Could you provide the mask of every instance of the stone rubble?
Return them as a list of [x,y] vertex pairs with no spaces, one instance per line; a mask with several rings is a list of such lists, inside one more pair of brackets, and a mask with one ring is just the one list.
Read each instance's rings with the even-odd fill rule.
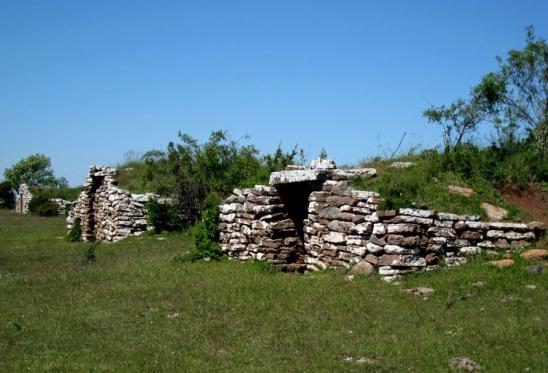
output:
[[83,189],[68,215],[67,222],[67,229],[71,229],[76,219],[80,219],[82,231],[82,240],[87,241],[103,240],[108,241],[116,241],[132,235],[139,235],[147,230],[147,213],[145,205],[149,198],[154,197],[154,194],[134,194],[118,187],[116,177],[117,173],[116,169],[99,165],[90,167],[89,174]]
[[[312,168],[303,170],[294,169],[271,174],[271,186],[258,186],[242,190],[237,189],[220,206],[220,242],[223,250],[232,258],[242,260],[265,260],[287,271],[317,270],[332,267],[351,267],[358,262],[365,261],[376,267],[380,275],[387,281],[392,281],[401,275],[418,270],[430,270],[442,263],[448,266],[465,264],[469,257],[485,250],[499,250],[527,246],[544,234],[545,229],[542,224],[535,223],[481,222],[479,216],[461,215],[411,208],[382,211],[378,207],[383,198],[375,192],[356,190],[350,187],[348,177],[333,177],[338,174],[334,168]],[[376,171],[369,169],[353,173],[374,176]]]

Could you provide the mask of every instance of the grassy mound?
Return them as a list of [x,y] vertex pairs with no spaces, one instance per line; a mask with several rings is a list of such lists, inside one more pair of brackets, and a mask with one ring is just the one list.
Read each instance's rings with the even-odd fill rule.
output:
[[[445,169],[439,163],[438,154],[424,153],[418,156],[404,157],[400,159],[386,161],[366,162],[361,166],[377,168],[379,177],[371,179],[359,179],[352,182],[354,188],[376,191],[382,195],[385,201],[380,208],[390,209],[414,206],[430,208],[438,211],[455,213],[480,215],[483,219],[487,219],[486,214],[480,203],[485,202],[505,208],[508,212],[508,220],[529,220],[529,215],[504,199],[494,183],[481,174],[475,173],[464,175],[457,170]],[[448,185],[472,188],[475,194],[470,197],[449,193]],[[399,168],[391,167],[392,162],[403,161],[413,162],[415,165],[405,168]]]

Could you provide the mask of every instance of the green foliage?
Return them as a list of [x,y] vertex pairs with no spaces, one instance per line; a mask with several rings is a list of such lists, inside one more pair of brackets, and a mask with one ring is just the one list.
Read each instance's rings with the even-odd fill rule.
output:
[[424,154],[422,158],[426,162],[431,174],[440,173],[449,171],[453,172],[463,179],[483,179],[498,188],[508,182],[512,182],[522,187],[530,183],[548,180],[548,163],[543,160],[530,141],[525,140],[515,143],[512,150],[500,147],[495,144],[485,148],[480,148],[471,144],[467,144],[457,147],[451,152],[441,152],[431,151]]
[[46,192],[36,192],[29,203],[29,211],[33,214],[40,216],[44,216],[49,217],[58,215],[58,205],[50,200],[50,194]]
[[269,274],[275,274],[280,272],[279,268],[278,268],[272,264],[265,261],[254,261],[253,264],[257,269],[260,273]]
[[430,107],[423,112],[423,116],[427,118],[429,122],[442,126],[443,132],[444,150],[449,151],[458,146],[464,141],[466,135],[474,131],[477,127],[486,117],[488,113],[482,102],[475,97],[467,101],[460,99],[448,106]]
[[204,204],[200,221],[195,224],[191,231],[195,242],[195,248],[192,250],[176,258],[177,260],[185,262],[189,261],[193,262],[199,260],[209,258],[207,259],[217,260],[221,259],[223,255],[221,248],[218,242],[219,228],[219,209],[220,199],[217,194],[212,193],[204,200]]
[[319,158],[323,160],[327,159],[328,157],[327,151],[322,146],[321,152],[320,150]]
[[72,227],[67,234],[66,239],[69,242],[77,242],[81,241],[82,234],[81,223],[81,219],[77,218],[74,222],[72,226]]
[[[505,162],[501,164],[491,149],[483,149],[470,145],[456,147],[453,152],[438,152],[434,150],[426,151],[409,160],[416,162],[415,166],[404,169],[398,169],[387,167],[385,162],[368,164],[378,168],[379,174],[378,178],[356,180],[352,182],[356,188],[375,191],[381,194],[384,200],[379,207],[383,209],[393,209],[413,206],[430,208],[445,212],[452,212],[460,214],[476,214],[486,218],[485,212],[481,207],[481,202],[488,202],[506,208],[509,213],[508,220],[523,219],[527,216],[511,204],[505,201],[497,190],[495,181],[500,177],[505,180],[519,171],[509,169]],[[448,185],[464,186],[474,189],[475,193],[471,198],[448,193]]]
[[60,187],[67,187],[68,184],[65,178],[56,179],[53,172],[50,158],[42,154],[34,154],[20,160],[11,167],[5,170],[4,175],[7,181],[11,182],[15,189],[18,189],[20,184],[25,183],[29,185],[38,185]]
[[493,124],[499,136],[498,146],[503,149],[511,149],[516,142],[527,138],[532,140],[533,148],[545,162],[548,156],[548,45],[543,38],[536,38],[533,27],[528,27],[525,47],[521,50],[509,50],[506,59],[498,56],[499,69],[484,76],[478,85],[471,89],[470,98],[466,100],[460,99],[448,106],[430,107],[423,114],[429,122],[442,125],[445,150],[450,150],[462,144],[466,134],[474,130],[480,122],[487,121]]
[[175,208],[171,204],[165,203],[160,203],[153,198],[146,203],[148,225],[153,226],[156,233],[160,233],[163,231],[176,231],[182,229],[182,223]]
[[297,147],[286,153],[280,147],[271,155],[260,156],[258,150],[252,145],[241,145],[231,139],[222,131],[214,131],[203,145],[187,134],[179,133],[180,143],[169,143],[166,152],[155,150],[147,152],[137,160],[133,157],[120,167],[120,185],[136,192],[150,191],[167,196],[174,197],[176,211],[186,226],[194,223],[200,216],[203,201],[208,194],[215,193],[221,196],[228,195],[235,187],[248,187],[256,184],[268,182],[270,172],[282,169],[293,161],[298,154]]
[[84,253],[84,258],[85,262],[89,263],[91,262],[95,262],[97,258],[96,257],[96,251],[100,243],[98,240],[97,242],[95,242],[89,246],[87,248]]
[[83,189],[82,187],[76,187],[72,188],[68,187],[48,186],[31,186],[29,191],[33,194],[41,194],[45,195],[50,199],[54,198],[58,198],[69,201],[75,201],[78,197],[80,193]]
[[13,209],[15,206],[15,197],[12,184],[8,181],[5,181],[0,183],[0,208],[5,209]]

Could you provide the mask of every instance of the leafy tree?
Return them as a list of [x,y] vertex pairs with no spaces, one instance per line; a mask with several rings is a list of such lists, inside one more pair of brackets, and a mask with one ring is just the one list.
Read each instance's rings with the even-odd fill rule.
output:
[[545,39],[536,37],[533,26],[527,28],[526,44],[523,50],[509,50],[506,59],[497,56],[500,71],[486,75],[474,90],[497,114],[496,122],[500,125],[512,128],[520,127],[533,136],[535,140],[537,151],[545,158],[548,154],[548,45]]
[[520,139],[519,129],[527,137],[533,137],[537,153],[545,160],[548,154],[548,45],[544,39],[535,37],[534,29],[530,25],[527,29],[526,46],[521,50],[509,50],[506,59],[498,56],[499,69],[484,76],[479,84],[471,89],[469,100],[460,99],[448,106],[430,107],[422,113],[428,121],[443,126],[444,147],[450,150],[460,145],[467,134],[476,129],[478,124],[487,120],[494,124],[499,134],[499,146],[513,148]]
[[460,99],[448,106],[431,107],[425,110],[423,113],[430,123],[434,123],[443,127],[443,134],[444,148],[449,151],[461,145],[467,134],[474,131],[481,122],[487,118],[488,111],[483,102],[476,97],[467,101]]
[[20,184],[25,183],[29,185],[55,185],[58,181],[55,179],[51,164],[50,158],[42,154],[34,154],[22,159],[15,163],[12,167],[5,170],[4,175],[6,180],[12,183],[14,188],[18,189]]

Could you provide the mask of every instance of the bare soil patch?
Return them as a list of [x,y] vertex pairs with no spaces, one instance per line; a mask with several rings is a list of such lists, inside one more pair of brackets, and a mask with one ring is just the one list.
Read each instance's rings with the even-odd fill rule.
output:
[[528,212],[534,220],[543,222],[544,224],[548,224],[548,192],[541,190],[537,185],[530,185],[525,188],[520,188],[514,184],[508,183],[502,187],[501,192],[504,198],[511,202],[520,208]]

